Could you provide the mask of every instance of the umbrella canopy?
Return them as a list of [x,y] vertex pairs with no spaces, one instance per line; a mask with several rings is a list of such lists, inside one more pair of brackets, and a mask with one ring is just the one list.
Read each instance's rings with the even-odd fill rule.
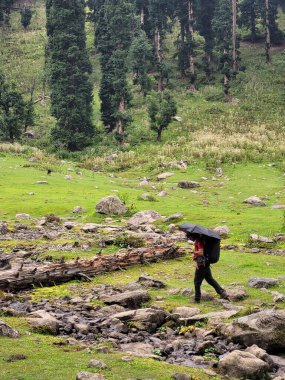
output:
[[220,235],[216,232],[205,227],[199,225],[188,223],[184,223],[179,226],[179,229],[185,232],[186,233],[193,235],[203,235],[203,236],[219,240],[221,240],[221,239]]

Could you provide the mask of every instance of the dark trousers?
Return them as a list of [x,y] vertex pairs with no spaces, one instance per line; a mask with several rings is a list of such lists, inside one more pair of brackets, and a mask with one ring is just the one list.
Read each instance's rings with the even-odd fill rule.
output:
[[201,285],[204,279],[206,280],[208,284],[212,286],[218,294],[221,294],[224,290],[217,282],[213,277],[211,271],[209,264],[208,266],[203,267],[205,266],[198,267],[196,268],[194,280],[195,290],[195,300],[200,300],[201,298]]

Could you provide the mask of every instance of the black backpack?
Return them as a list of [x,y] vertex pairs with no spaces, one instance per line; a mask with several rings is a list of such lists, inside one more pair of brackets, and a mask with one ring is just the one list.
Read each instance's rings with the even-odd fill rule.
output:
[[216,239],[212,239],[208,238],[205,242],[204,250],[204,254],[210,264],[213,264],[218,262],[220,257],[220,240]]

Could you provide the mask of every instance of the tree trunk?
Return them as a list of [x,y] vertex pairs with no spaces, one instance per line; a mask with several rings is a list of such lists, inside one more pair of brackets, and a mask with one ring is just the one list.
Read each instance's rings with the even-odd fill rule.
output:
[[189,40],[188,42],[190,47],[189,52],[189,68],[191,79],[190,89],[191,91],[195,91],[196,90],[195,77],[195,72],[194,51],[194,46],[193,48],[194,40],[194,17],[193,0],[188,0],[188,20],[189,36]]
[[[224,91],[225,97],[227,97],[229,93],[229,85],[230,79],[227,73],[227,70],[225,70],[223,83],[224,85]],[[225,61],[224,65],[227,65],[228,60],[228,56],[229,54],[227,49],[224,49],[224,56],[227,56],[227,60],[226,58]]]
[[144,26],[145,22],[145,17],[144,8],[142,7],[140,15],[140,22],[141,26]]
[[[122,136],[124,133],[124,127],[121,117],[120,119],[116,121],[115,131],[120,135]],[[119,108],[118,110],[120,114],[125,112],[125,101],[123,97],[122,97],[120,101]]]
[[271,60],[271,51],[270,53],[271,45],[270,30],[269,25],[270,27],[269,18],[269,0],[265,0],[265,17],[266,35],[265,49],[266,57],[266,63],[269,64]]
[[161,37],[160,32],[158,28],[156,28],[155,31],[155,42],[154,40],[155,46],[155,54],[158,65],[159,76],[158,77],[158,91],[162,91],[163,89],[163,83],[161,70],[161,66],[163,58],[162,50],[161,45]]
[[237,42],[237,17],[237,2],[236,0],[232,0],[232,56],[233,64],[232,66],[234,75],[238,70],[237,59],[237,46],[236,48]]
[[136,248],[120,251],[113,255],[96,256],[91,259],[81,259],[64,263],[54,263],[45,265],[21,266],[13,267],[15,268],[0,271],[0,289],[9,290],[17,290],[29,288],[37,286],[53,285],[69,281],[76,278],[83,278],[88,279],[93,276],[126,268],[133,265],[144,264],[161,260],[173,259],[185,256],[185,251],[173,245],[165,245],[148,248]]
[[157,142],[161,142],[162,128],[159,128],[157,131]]

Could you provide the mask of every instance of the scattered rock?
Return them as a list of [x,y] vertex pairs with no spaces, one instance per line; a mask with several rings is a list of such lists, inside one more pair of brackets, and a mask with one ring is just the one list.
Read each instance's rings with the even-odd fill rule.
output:
[[193,307],[175,307],[177,308],[173,309],[172,314],[178,315],[179,318],[189,318],[194,316],[200,314],[200,309]]
[[26,355],[20,354],[13,354],[15,355],[11,355],[9,358],[5,359],[4,360],[4,361],[9,362],[14,362],[20,360],[24,360],[28,357]]
[[107,366],[103,361],[94,359],[91,359],[88,364],[88,367],[93,368],[106,369],[107,367]]
[[223,176],[223,170],[220,166],[219,168],[216,168],[215,175],[216,177],[220,177]]
[[230,232],[229,226],[228,228],[225,224],[224,226],[219,226],[214,228],[214,232],[215,230],[221,237],[226,238],[227,238]]
[[177,213],[179,212],[175,213],[166,218],[165,217],[163,221],[166,222],[176,222],[180,221],[183,217],[183,214],[181,213]]
[[274,205],[273,204],[272,209],[279,209],[284,210],[285,209],[285,205]]
[[166,286],[166,284],[159,280],[155,279],[150,276],[149,276],[146,274],[142,274],[139,278],[138,282],[144,286],[146,287],[161,288],[165,288]]
[[68,230],[70,230],[78,225],[77,224],[76,222],[68,221],[66,222],[64,222],[63,226]]
[[16,218],[19,219],[30,219],[30,215],[25,213],[18,213],[17,215],[16,213]]
[[162,218],[160,214],[154,211],[150,210],[146,211],[142,211],[135,214],[127,221],[128,225],[135,227],[138,227],[144,224],[146,224],[153,223],[153,222]]
[[73,177],[70,175],[65,175],[64,178],[66,180],[73,180]]
[[8,226],[6,222],[0,222],[0,235],[4,235],[8,233]]
[[226,375],[231,378],[237,378],[250,379],[254,380],[267,378],[267,374],[269,367],[267,363],[248,352],[236,350],[224,356],[219,362],[218,366],[219,370],[222,375]]
[[115,196],[110,196],[103,198],[96,206],[96,212],[103,214],[110,214],[121,215],[125,214],[128,210],[128,209],[125,205],[120,199],[119,197]]
[[273,297],[273,301],[277,303],[278,302],[284,302],[285,300],[285,295],[283,293],[275,292],[271,292],[271,293]]
[[255,196],[252,196],[243,201],[243,203],[249,204],[255,206],[266,206],[265,202],[262,201],[259,197]]
[[185,189],[188,189],[197,188],[201,186],[198,182],[192,181],[182,181],[178,183],[178,187]]
[[44,185],[48,185],[48,182],[46,181],[36,181],[35,184]]
[[86,212],[86,208],[84,208],[80,206],[75,206],[72,211],[72,213],[79,213]]
[[175,380],[192,380],[192,377],[187,375],[188,374],[180,373],[176,373],[172,375],[172,379]]
[[2,320],[0,318],[0,336],[8,337],[13,338],[19,338],[20,336],[19,332],[15,330],[7,324]]
[[172,119],[178,122],[182,122],[183,120],[183,118],[179,116],[176,116],[172,117]]
[[227,287],[226,291],[231,301],[239,301],[243,300],[248,297],[248,294],[244,286],[239,286],[237,287]]
[[267,278],[253,277],[251,278],[250,278],[247,284],[249,287],[256,288],[267,288],[275,286],[278,282],[280,280],[272,278]]
[[139,198],[139,199],[152,202],[156,201],[155,197],[149,194],[145,193],[144,193],[140,195]]
[[150,296],[149,295],[146,291],[138,290],[136,291],[132,291],[121,293],[119,293],[115,295],[103,298],[104,303],[108,304],[109,305],[115,304],[120,305],[127,308],[134,309],[135,309],[141,306],[141,304],[150,300]]
[[266,243],[273,243],[274,241],[270,238],[262,236],[255,234],[250,234],[249,237],[251,241]]
[[164,197],[168,196],[168,193],[166,191],[162,191],[157,194],[159,197]]
[[138,357],[149,358],[158,358],[158,356],[153,353],[153,347],[152,345],[147,343],[136,342],[134,343],[122,344],[121,346],[121,350],[125,352],[133,355]]
[[59,321],[49,313],[47,311],[43,310],[38,310],[34,312],[33,312],[28,315],[28,321],[31,326],[37,331],[44,333],[49,333],[55,335],[58,333],[59,323]]
[[166,173],[162,173],[157,176],[157,179],[158,181],[163,180],[174,175],[174,173],[168,172],[164,172]]
[[85,224],[82,228],[83,231],[87,233],[89,232],[93,233],[91,232],[97,232],[98,228],[98,225],[93,223],[89,223]]
[[92,373],[84,371],[80,371],[76,376],[76,380],[105,380],[105,377],[103,375],[99,374]]
[[275,365],[273,360],[269,354],[267,352],[256,345],[253,345],[249,347],[244,351],[251,353],[258,358],[266,362],[269,366],[270,370],[274,370],[272,369],[277,365]]

